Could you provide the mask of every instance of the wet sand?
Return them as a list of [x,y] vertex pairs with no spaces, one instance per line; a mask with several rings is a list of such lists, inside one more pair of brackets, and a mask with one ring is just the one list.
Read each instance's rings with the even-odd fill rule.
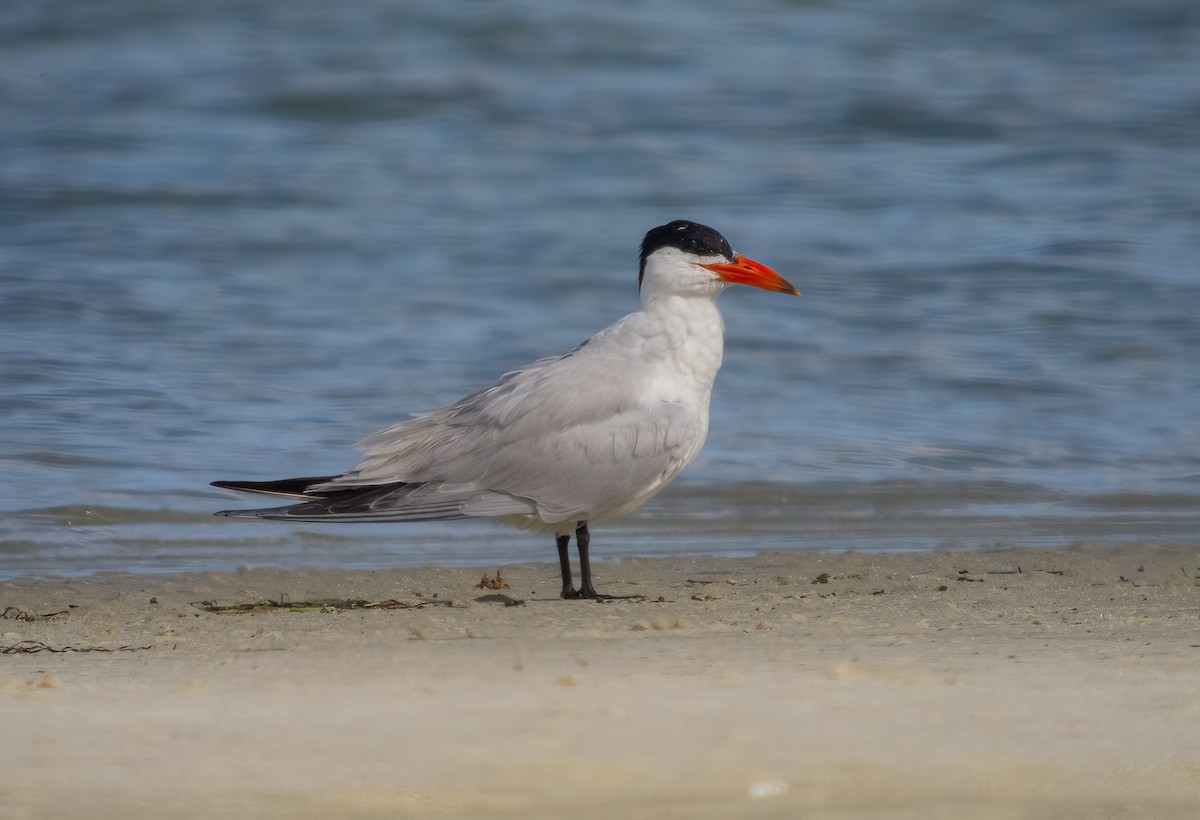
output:
[[[131,817],[379,818],[420,817],[1193,818],[1200,815],[1200,547],[1109,547],[1058,550],[891,554],[766,554],[750,559],[639,559],[597,563],[597,586],[607,593],[645,595],[645,600],[601,602],[560,601],[555,564],[501,567],[506,589],[479,588],[498,568],[355,571],[314,570],[17,580],[0,583],[0,717],[7,753],[0,785],[0,818]],[[234,614],[213,608],[262,602],[395,601],[409,608],[259,608]]]

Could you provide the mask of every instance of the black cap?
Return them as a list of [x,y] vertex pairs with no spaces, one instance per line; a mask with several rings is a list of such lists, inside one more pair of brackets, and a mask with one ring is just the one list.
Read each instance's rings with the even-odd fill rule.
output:
[[641,246],[639,274],[639,289],[641,285],[647,258],[656,251],[665,247],[671,247],[700,256],[721,256],[732,262],[735,256],[728,241],[717,231],[707,226],[685,220],[677,220],[650,230],[646,235]]

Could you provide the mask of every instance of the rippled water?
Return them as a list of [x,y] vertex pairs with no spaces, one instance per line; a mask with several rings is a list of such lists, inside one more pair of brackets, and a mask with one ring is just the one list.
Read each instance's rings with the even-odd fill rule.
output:
[[780,270],[805,293],[799,301],[742,289],[723,296],[729,335],[707,449],[674,488],[623,524],[595,533],[600,556],[797,549],[911,549],[1200,538],[1200,7],[1188,2],[748,2],[430,4],[279,2],[190,4],[142,0],[88,3],[6,3],[0,24],[0,574],[223,568],[249,563],[385,566],[427,562],[483,563],[552,558],[551,544],[485,524],[307,528],[210,518],[232,502],[207,481],[341,471],[354,463],[353,441],[409,412],[445,403],[534,357],[564,351],[636,306],[636,245],[648,227],[691,217],[721,229],[737,249]]

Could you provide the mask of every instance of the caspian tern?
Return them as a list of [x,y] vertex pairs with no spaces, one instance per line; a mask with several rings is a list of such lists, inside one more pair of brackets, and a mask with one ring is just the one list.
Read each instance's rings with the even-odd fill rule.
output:
[[[355,468],[340,475],[265,481],[216,481],[212,486],[297,499],[301,502],[276,508],[222,511],[216,515],[297,521],[384,522],[487,517],[554,534],[560,562],[563,598],[604,598],[593,587],[589,555],[589,522],[613,518],[636,509],[674,479],[699,453],[707,435],[711,389],[722,360],[724,325],[714,299],[733,283],[799,296],[795,288],[772,269],[733,252],[727,240],[711,228],[681,219],[648,231],[641,246],[639,280],[641,308],[593,336],[564,356],[541,359],[503,375],[496,383],[443,408],[422,412],[359,442],[366,454]],[[575,533],[581,573],[581,587],[573,587],[568,551],[571,532]]]

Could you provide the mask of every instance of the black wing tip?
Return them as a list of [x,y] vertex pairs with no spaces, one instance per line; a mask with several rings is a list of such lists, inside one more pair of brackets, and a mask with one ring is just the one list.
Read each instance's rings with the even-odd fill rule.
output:
[[[469,517],[461,512],[457,501],[422,506],[419,513],[404,515],[402,511],[376,507],[379,502],[393,500],[396,493],[403,495],[403,489],[412,485],[405,482],[393,482],[386,484],[361,486],[316,493],[306,496],[295,495],[301,502],[279,507],[217,511],[214,515],[220,517],[298,521],[350,522],[400,520],[428,520]],[[279,482],[211,482],[216,487],[263,492],[263,486],[268,484],[273,491],[280,485],[308,481],[312,479],[292,479]]]
[[243,480],[239,481],[221,480],[210,482],[210,486],[237,491],[284,495],[303,495],[307,493],[309,487],[331,481],[340,476],[336,475],[325,475],[323,476],[310,476],[267,481],[255,481]]
[[269,511],[264,509],[232,509],[230,510],[224,510],[213,513],[215,517],[238,518],[261,518],[263,513]]
[[300,505],[290,505],[279,507],[267,508],[245,509],[224,510],[213,513],[215,517],[253,519],[276,519],[283,520],[290,517],[286,512]]

